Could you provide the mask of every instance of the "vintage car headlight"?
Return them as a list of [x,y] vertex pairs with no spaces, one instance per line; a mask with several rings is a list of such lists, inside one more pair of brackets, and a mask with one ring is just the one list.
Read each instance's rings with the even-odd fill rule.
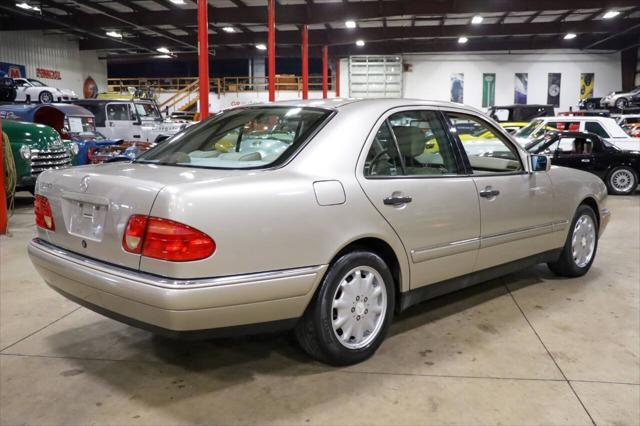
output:
[[79,148],[78,144],[74,142],[74,143],[71,144],[70,149],[71,152],[73,156],[77,156],[79,152]]
[[31,157],[31,150],[29,146],[27,145],[22,145],[19,150],[20,156],[25,160],[29,160]]

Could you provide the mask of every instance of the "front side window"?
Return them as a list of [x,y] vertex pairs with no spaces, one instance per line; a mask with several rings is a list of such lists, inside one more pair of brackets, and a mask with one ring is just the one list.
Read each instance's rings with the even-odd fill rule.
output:
[[154,104],[150,103],[135,103],[135,108],[138,115],[143,119],[151,118],[152,119],[160,119],[161,117],[160,113]]
[[287,107],[251,107],[227,111],[181,132],[139,157],[139,162],[169,165],[232,169],[261,168],[286,160],[332,113],[328,110],[313,108]]
[[[504,140],[502,135],[490,125],[476,117],[468,115],[449,112],[447,115],[452,125],[451,132],[457,134],[467,155],[473,174],[515,173],[523,171],[523,167],[516,149],[508,141]],[[477,130],[472,134],[465,133],[466,129],[474,126]]]
[[431,175],[435,176],[455,174],[459,172],[451,140],[445,130],[437,112],[422,110],[398,112],[390,116],[383,124],[378,131],[367,156],[365,167],[365,176],[390,176],[399,175],[412,176]]
[[29,82],[32,86],[37,87],[47,87],[47,85],[46,85],[40,81],[35,79],[28,79]]

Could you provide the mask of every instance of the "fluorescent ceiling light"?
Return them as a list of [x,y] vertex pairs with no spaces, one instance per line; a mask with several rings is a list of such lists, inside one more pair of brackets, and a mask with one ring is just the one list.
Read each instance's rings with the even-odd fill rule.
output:
[[168,48],[164,47],[161,47],[156,49],[158,52],[169,55],[171,52]]
[[357,46],[361,47],[365,46],[365,44],[364,40],[357,40],[356,43]]
[[347,20],[345,23],[345,27],[348,28],[356,28],[356,22],[352,20]]
[[267,48],[267,46],[265,44],[261,43],[259,44],[257,44],[256,47],[258,50],[266,50]]
[[482,16],[478,15],[475,16],[474,15],[471,21],[472,24],[479,24],[483,22],[484,18]]
[[568,40],[576,38],[578,36],[574,33],[567,33],[564,37],[565,40]]
[[121,33],[114,31],[108,31],[110,32],[106,32],[106,35],[110,37],[117,38],[118,38],[122,39],[123,37],[122,33]]
[[609,10],[611,11],[607,11],[603,16],[604,19],[610,19],[615,17],[619,15],[620,13],[619,11],[615,10]]
[[230,26],[226,26],[222,28],[223,30],[224,31],[228,33],[234,33],[236,31],[235,28],[234,28]]
[[458,43],[463,44],[467,43],[468,42],[468,38],[463,36],[458,39]]
[[20,2],[22,3],[15,3],[16,7],[26,10],[40,11],[40,8],[36,6],[32,6],[29,4],[25,2]]
[[179,5],[184,5],[185,3],[185,1],[183,0],[169,0],[171,3]]

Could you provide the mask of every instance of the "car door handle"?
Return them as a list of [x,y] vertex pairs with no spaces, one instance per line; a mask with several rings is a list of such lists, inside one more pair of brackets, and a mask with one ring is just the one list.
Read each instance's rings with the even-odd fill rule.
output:
[[408,196],[391,196],[384,199],[383,202],[386,205],[393,205],[393,206],[405,204],[412,202],[412,197]]
[[492,198],[497,196],[501,193],[499,192],[501,191],[492,189],[492,187],[488,186],[490,187],[487,187],[483,190],[479,192],[479,195],[484,198]]
[[581,159],[581,162],[586,163],[588,163],[592,160],[588,159]]

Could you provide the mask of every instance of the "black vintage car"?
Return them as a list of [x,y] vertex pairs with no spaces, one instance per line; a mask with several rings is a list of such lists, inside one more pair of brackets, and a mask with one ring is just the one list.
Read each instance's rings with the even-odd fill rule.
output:
[[13,79],[8,77],[0,77],[0,101],[11,102],[15,100],[17,94],[16,85]]
[[528,122],[535,118],[555,115],[554,106],[549,104],[514,104],[516,105],[493,106],[489,108],[488,112],[489,116],[499,122]]
[[549,132],[543,137],[528,144],[525,148],[529,151],[536,154],[547,154],[551,159],[552,164],[584,170],[597,175],[604,181],[610,194],[621,195],[627,195],[633,193],[638,185],[640,172],[640,152],[622,150],[592,133],[580,132]]

